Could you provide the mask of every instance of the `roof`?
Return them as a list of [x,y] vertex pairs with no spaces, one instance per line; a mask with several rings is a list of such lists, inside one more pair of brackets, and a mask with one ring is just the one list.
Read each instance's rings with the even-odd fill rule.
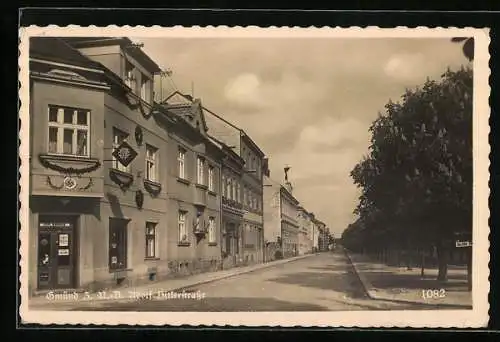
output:
[[[65,37],[64,39],[72,46],[76,48],[80,48],[100,46],[119,45],[123,48],[133,47],[135,44],[130,38],[126,37]],[[127,53],[138,60],[144,67],[153,73],[157,73],[161,71],[161,69],[158,64],[154,61],[139,47],[127,49]]]
[[252,147],[255,150],[259,153],[262,158],[263,156],[264,158],[265,154],[251,138],[243,129],[240,129],[241,132],[243,137],[245,137]]
[[65,42],[64,38],[54,37],[31,37],[29,41],[29,52],[30,58],[42,58],[56,62],[69,63],[73,65],[92,68],[102,69],[102,64],[93,61]]
[[201,105],[201,100],[197,99],[188,104],[169,104],[164,101],[162,103],[165,109],[166,109],[172,113],[182,117],[188,116],[192,116],[194,114],[193,111],[193,105],[199,105],[201,110],[201,112],[200,117],[205,131],[209,130],[208,129],[205,118],[204,117],[203,108]]
[[238,161],[242,166],[244,165],[244,161],[233,149],[228,146],[223,142],[209,135],[207,135],[209,140],[216,146],[224,152],[229,155],[234,159]]

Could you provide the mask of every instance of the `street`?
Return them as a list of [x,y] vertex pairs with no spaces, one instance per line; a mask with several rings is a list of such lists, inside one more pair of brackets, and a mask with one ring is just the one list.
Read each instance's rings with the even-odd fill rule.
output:
[[130,302],[106,302],[95,308],[76,307],[72,310],[129,311],[210,311],[214,312],[227,311],[327,311],[354,310],[376,310],[433,309],[432,305],[405,304],[387,301],[372,300],[366,296],[362,286],[345,254],[340,249],[333,253],[329,252],[252,272],[184,289],[185,292],[196,293],[203,295],[203,299],[171,299],[167,298],[143,299]]

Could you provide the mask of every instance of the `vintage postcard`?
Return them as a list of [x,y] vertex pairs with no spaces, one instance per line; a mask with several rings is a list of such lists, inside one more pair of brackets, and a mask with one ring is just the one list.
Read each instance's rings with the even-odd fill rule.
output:
[[328,327],[484,327],[488,323],[489,264],[489,77],[488,28],[388,28],[135,27],[30,27],[20,28],[20,213],[20,314],[23,323],[54,324]]

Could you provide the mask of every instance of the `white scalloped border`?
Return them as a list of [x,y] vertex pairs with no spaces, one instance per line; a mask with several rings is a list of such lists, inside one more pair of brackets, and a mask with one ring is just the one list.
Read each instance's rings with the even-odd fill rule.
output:
[[[358,27],[281,27],[271,26],[263,28],[256,26],[195,26],[185,27],[178,25],[170,27],[154,26],[123,26],[111,25],[106,27],[69,25],[65,26],[50,25],[41,27],[33,25],[19,29],[19,94],[21,105],[19,114],[20,120],[20,198],[20,263],[21,271],[19,275],[21,300],[20,309],[21,323],[82,325],[179,326],[195,326],[218,327],[231,326],[338,327],[374,328],[378,327],[449,328],[485,327],[489,319],[489,309],[488,294],[490,289],[489,280],[489,184],[490,149],[488,138],[490,132],[489,121],[489,101],[490,87],[489,48],[490,40],[488,28],[427,27],[419,26],[412,28],[401,26],[390,28],[380,28],[376,26]],[[329,37],[335,38],[402,37],[436,37],[473,36],[475,40],[474,81],[474,135],[473,142],[474,164],[474,218],[473,241],[474,245],[473,310],[334,311],[326,312],[176,312],[172,315],[167,312],[84,312],[70,311],[62,312],[29,310],[27,303],[28,294],[27,285],[28,273],[21,270],[27,270],[29,208],[22,203],[29,203],[29,174],[28,163],[29,147],[27,143],[29,135],[29,89],[23,85],[29,84],[28,57],[29,50],[27,41],[30,36],[100,36],[148,37],[221,38],[241,38],[258,37],[265,38],[288,37],[296,38]]]

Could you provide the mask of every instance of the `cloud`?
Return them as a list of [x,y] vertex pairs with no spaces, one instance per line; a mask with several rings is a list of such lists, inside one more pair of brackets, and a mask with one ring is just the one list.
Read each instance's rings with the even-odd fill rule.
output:
[[235,78],[229,81],[226,86],[224,92],[226,98],[231,102],[245,106],[249,105],[250,106],[259,105],[263,99],[259,87],[261,83],[259,79],[255,74],[251,73],[244,73],[239,75]]
[[[421,85],[426,78],[437,79],[447,67],[456,68],[467,62],[463,55],[460,44],[453,44],[447,39],[342,39],[338,38],[316,39],[252,39],[180,39],[143,38],[144,49],[159,65],[172,69],[174,82],[181,90],[189,92],[193,82],[195,96],[201,98],[205,106],[244,129],[270,158],[271,176],[281,181],[285,164],[291,164],[290,176],[295,185],[295,194],[308,210],[313,211],[336,231],[341,231],[353,218],[352,212],[356,204],[359,193],[348,173],[367,151],[369,140],[368,127],[389,99],[398,101],[406,88]],[[162,86],[172,88],[172,84],[165,80]]]
[[398,54],[391,56],[385,65],[384,70],[387,76],[397,79],[406,81],[421,77],[423,68],[425,61],[424,56],[419,53],[415,54]]

